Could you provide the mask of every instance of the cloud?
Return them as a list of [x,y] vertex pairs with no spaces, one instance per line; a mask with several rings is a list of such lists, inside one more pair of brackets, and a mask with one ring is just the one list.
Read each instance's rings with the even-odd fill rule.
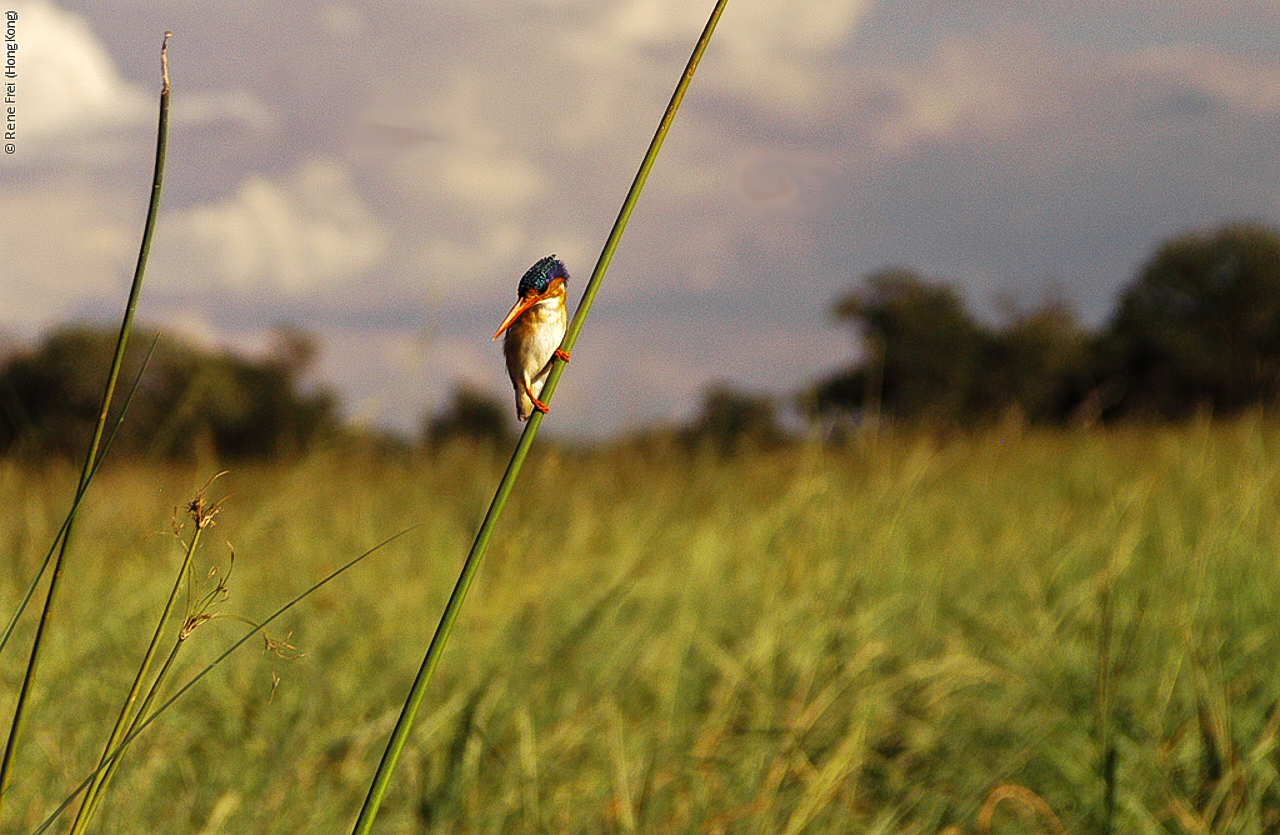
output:
[[779,3],[768,0],[749,0],[739,4],[730,4],[717,31],[717,47],[727,59],[710,74],[714,83],[727,85],[738,94],[754,98],[773,108],[806,113],[823,106],[829,98],[831,73],[830,56],[851,40],[859,24],[874,5],[870,0],[814,0],[802,3]]
[[[834,52],[849,42],[873,4],[870,0],[813,0],[798,4],[778,3],[771,0],[738,0],[728,5],[718,25],[712,49],[716,59],[700,69],[700,85],[713,94],[729,94],[750,99],[759,105],[795,113],[806,113],[821,107],[827,96],[831,74],[826,62]],[[621,0],[607,5],[569,36],[571,58],[590,68],[593,86],[610,86],[609,79],[625,79],[630,83],[687,55],[707,19],[711,7],[680,0]]]
[[[555,116],[522,99],[515,85],[532,76],[531,69],[518,63],[501,70],[514,76],[510,84],[499,78],[484,79],[472,70],[456,73],[438,90],[431,84],[370,108],[361,119],[361,146],[368,175],[403,208],[408,208],[398,220],[403,233],[396,247],[403,257],[396,264],[413,277],[413,292],[447,292],[466,299],[477,286],[508,291],[533,256],[553,252],[576,262],[588,252],[582,233],[564,220],[574,198],[557,189],[557,180],[578,161],[556,150],[565,123],[577,127],[576,121]],[[587,159],[577,171],[579,183],[592,183],[598,159]],[[495,98],[493,90],[502,90],[505,98]]]
[[1126,164],[1133,149],[1173,142],[1173,136],[1152,132],[1151,118],[1172,122],[1209,118],[1266,122],[1280,111],[1280,62],[1269,56],[1245,58],[1222,47],[1177,43],[1105,49],[1058,41],[1036,26],[996,24],[970,33],[947,35],[921,56],[854,66],[842,78],[822,137],[807,133],[804,140],[810,148],[829,147],[829,160],[871,175],[886,161],[949,149],[972,149],[1018,171],[1061,169],[1066,161],[1099,164],[1109,156],[1117,167]]
[[78,316],[100,317],[104,299],[117,294],[122,304],[131,276],[130,266],[137,253],[140,218],[135,210],[136,201],[129,201],[110,186],[81,175],[67,174],[32,184],[10,184],[0,196],[0,286],[4,287],[3,325],[29,335],[50,324]]
[[19,161],[69,155],[89,159],[103,152],[99,139],[140,127],[155,118],[159,87],[159,41],[155,45],[156,93],[155,97],[122,80],[108,52],[91,29],[85,17],[60,9],[46,0],[17,0],[12,7],[17,12],[18,76],[16,80],[19,115]]
[[389,125],[401,125],[397,134],[406,140],[395,163],[400,186],[418,199],[434,201],[489,217],[496,215],[507,217],[527,211],[547,187],[547,178],[527,149],[513,141],[525,134],[491,122],[486,112],[485,84],[462,73],[453,79],[448,90],[405,106],[377,108],[364,116],[365,126],[380,126],[385,133]]
[[1185,104],[1198,99],[1204,106],[1191,108],[1194,114],[1204,113],[1215,101],[1234,111],[1252,116],[1271,117],[1280,111],[1280,62],[1269,56],[1269,60],[1257,59],[1246,61],[1213,49],[1189,43],[1179,43],[1141,49],[1121,60],[1119,70],[1153,85],[1159,85],[1174,91],[1173,96],[1183,98]]
[[330,2],[323,5],[318,11],[319,21],[324,28],[335,35],[341,37],[356,35],[363,31],[367,24],[367,20],[364,13],[360,7],[354,4],[346,2]]
[[225,90],[212,92],[198,92],[180,96],[171,105],[171,119],[174,125],[180,127],[215,127],[225,132],[228,127],[238,126],[259,137],[274,133],[278,127],[279,119],[276,113],[253,94],[245,90]]
[[[166,272],[184,282],[189,280],[208,281],[239,292],[293,295],[321,292],[351,284],[379,264],[388,246],[388,235],[356,191],[351,173],[343,166],[330,160],[311,160],[284,183],[253,175],[243,181],[235,194],[217,203],[195,206],[161,218],[160,231],[168,241],[163,252]],[[168,289],[177,289],[171,280]]]
[[439,159],[435,168],[442,197],[462,203],[468,203],[479,208],[506,212],[526,208],[546,189],[547,181],[536,164],[526,157],[500,149],[469,148],[458,150]]
[[316,330],[324,349],[315,372],[318,377],[337,384],[345,394],[346,413],[358,423],[396,427],[407,433],[416,432],[423,415],[444,409],[457,382],[470,381],[505,404],[511,396],[500,350],[496,344],[485,344],[453,334],[433,335],[419,331],[373,327],[355,329],[335,327]]
[[[728,5],[717,30],[717,48],[739,49],[758,56],[778,56],[786,53],[812,58],[844,43],[859,20],[873,5],[867,0],[819,0],[792,6],[761,0],[742,0]],[[689,35],[696,35],[704,25],[711,7],[682,0],[622,0],[611,5],[605,13],[604,31],[613,41],[638,46],[677,44],[692,47]]]
[[993,55],[989,43],[955,42],[945,45],[926,67],[915,71],[890,75],[880,82],[892,105],[881,112],[884,117],[877,132],[879,141],[887,150],[901,150],[930,138],[951,134],[964,127],[987,133],[1006,127],[1025,112],[1026,91],[1017,67],[1010,65],[1010,55]]
[[554,234],[534,231],[517,224],[502,224],[451,237],[443,234],[430,235],[417,244],[410,262],[406,265],[413,277],[412,283],[435,299],[448,294],[459,296],[461,301],[474,300],[477,288],[482,288],[487,299],[494,288],[504,298],[515,290],[517,281],[536,255],[555,254],[569,265],[575,284],[586,279],[593,245],[569,229]]

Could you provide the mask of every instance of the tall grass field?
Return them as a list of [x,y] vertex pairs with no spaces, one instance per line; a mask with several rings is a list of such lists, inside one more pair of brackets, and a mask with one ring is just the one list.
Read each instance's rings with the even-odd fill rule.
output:
[[[1256,416],[1224,424],[1043,434],[877,435],[838,448],[807,445],[728,458],[667,448],[535,449],[513,494],[411,737],[374,831],[390,833],[665,833],[1274,832],[1280,825],[1277,740],[1280,725],[1280,428]],[[348,831],[508,453],[461,448],[392,460],[335,449],[286,465],[238,465],[208,486],[205,500],[223,502],[196,555],[191,600],[223,583],[226,589],[187,639],[170,692],[290,597],[391,534],[412,529],[292,609],[177,702],[126,753],[92,825],[96,832],[327,833]],[[187,506],[220,464],[108,464],[91,486],[67,560],[76,573],[56,614],[7,804],[3,832],[31,832],[95,765],[190,538]],[[7,619],[54,537],[78,481],[77,467],[0,462],[0,602]],[[26,658],[12,646],[0,660],[0,712],[11,712]],[[34,617],[26,616],[13,646],[29,645]]]

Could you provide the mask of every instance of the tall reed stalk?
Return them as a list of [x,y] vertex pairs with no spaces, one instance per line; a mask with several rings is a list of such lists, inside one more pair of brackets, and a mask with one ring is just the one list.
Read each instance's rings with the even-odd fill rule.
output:
[[[353,829],[353,835],[367,835],[371,828],[427,688],[497,522],[542,420],[543,414],[535,410],[528,421],[513,453],[452,592],[377,769]],[[718,0],[697,42],[654,135],[603,248],[561,346],[565,355],[571,352],[632,211],[704,51],[728,0]],[[541,394],[542,400],[549,404],[566,363],[557,356]]]
[[[120,713],[104,747],[99,763],[99,769],[85,794],[85,798],[73,823],[69,835],[81,835],[86,830],[99,801],[105,784],[119,763],[119,754],[112,755],[126,733],[135,727],[148,708],[187,635],[186,627],[180,632],[166,661],[152,683],[148,694],[139,707],[137,703],[157,655],[182,587],[186,582],[189,592],[192,582],[192,562],[204,529],[212,525],[220,507],[220,502],[206,503],[204,499],[208,487],[223,473],[218,473],[198,492],[189,506],[189,513],[195,525],[172,589],[131,687],[122,705]],[[194,613],[187,611],[188,621]]]
[[[6,628],[0,636],[0,654],[4,650],[17,624],[34,594],[45,571],[57,552],[68,527],[74,519],[86,492],[82,487],[77,493],[37,570],[31,580],[26,591],[16,607]],[[101,445],[99,455],[87,479],[82,478],[81,485],[86,485],[91,481],[102,461],[105,457],[146,372],[158,343],[158,333],[153,339],[151,346],[141,364],[128,395],[124,399],[111,430]]]
[[46,630],[51,620],[61,583],[65,560],[75,529],[76,511],[95,471],[99,452],[140,293],[154,229],[162,186],[167,137],[170,89],[167,64],[167,42],[172,33],[166,32],[162,43],[161,56],[162,87],[160,97],[158,131],[155,162],[150,200],[139,254],[93,437],[85,461],[77,490],[76,500],[63,531],[60,545],[19,695],[15,707],[9,734],[0,766],[0,807],[2,807],[12,776],[13,762],[28,712],[29,702],[45,640]]
[[[117,745],[103,756],[103,760],[54,810],[31,835],[43,835],[83,792],[89,788],[104,770],[108,770],[108,777],[126,747],[219,665],[250,640],[265,633],[267,627],[310,596],[375,553],[419,527],[415,525],[388,537],[328,574],[297,595],[260,622],[252,623],[245,633],[152,711],[150,705],[156,695],[154,686],[138,710],[126,733]],[[176,647],[165,661],[166,666],[171,663],[176,652]],[[166,671],[162,670],[156,680],[163,678]]]
[[1115,809],[1115,786],[1117,754],[1113,739],[1112,715],[1114,694],[1112,643],[1114,624],[1113,586],[1115,578],[1112,573],[1112,568],[1108,565],[1099,592],[1100,619],[1097,650],[1095,698],[1095,731],[1098,749],[1098,768],[1100,779],[1101,793],[1099,807],[1101,835],[1110,835],[1114,831]]

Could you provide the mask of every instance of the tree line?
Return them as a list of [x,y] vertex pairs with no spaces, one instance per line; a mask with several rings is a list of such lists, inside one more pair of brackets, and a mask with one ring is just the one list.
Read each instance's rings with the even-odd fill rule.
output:
[[[221,350],[212,351],[135,328],[121,371],[108,431],[114,454],[151,457],[187,457],[205,451],[224,458],[263,458],[304,452],[320,439],[332,437],[341,430],[338,398],[330,389],[304,390],[300,380],[317,353],[315,340],[300,329],[280,328],[268,356],[256,359]],[[89,447],[116,341],[116,331],[83,326],[54,330],[33,350],[15,353],[0,368],[0,454],[82,457]]]
[[[849,328],[861,350],[858,361],[794,394],[798,411],[814,425],[867,426],[887,423],[970,427],[1013,418],[1035,424],[1075,425],[1131,419],[1176,421],[1198,413],[1226,415],[1272,403],[1280,391],[1280,233],[1257,224],[1235,224],[1207,233],[1188,233],[1163,242],[1122,293],[1110,318],[1097,331],[1084,328],[1068,304],[1055,300],[991,327],[968,311],[955,286],[900,267],[879,270],[833,302],[835,320]],[[125,393],[138,382],[112,443],[119,453],[184,458],[205,450],[225,459],[298,454],[322,442],[354,437],[341,420],[339,399],[331,390],[304,386],[304,377],[316,354],[315,340],[303,331],[282,327],[266,357],[251,358],[136,332],[132,345],[156,347],[131,351],[122,374]],[[15,353],[0,363],[0,454],[81,455],[88,445],[116,335],[110,330],[74,327],[51,332],[33,349]],[[647,434],[728,453],[786,442],[776,400],[719,382],[706,390],[697,416],[685,427]],[[428,447],[460,442],[506,444],[515,437],[508,404],[463,385],[445,409],[424,418],[416,443]]]
[[967,310],[953,286],[925,280],[911,270],[887,269],[869,276],[860,287],[836,300],[833,311],[862,339],[863,359],[805,390],[800,400],[811,419],[832,418],[973,425],[1014,416],[1038,424],[1078,424],[1129,419],[1180,420],[1194,414],[1228,415],[1273,403],[1280,392],[1280,234],[1257,224],[1235,224],[1207,233],[1187,233],[1162,243],[1122,292],[1108,321],[1095,332],[1082,327],[1066,303],[1052,302],[994,328],[981,323]]

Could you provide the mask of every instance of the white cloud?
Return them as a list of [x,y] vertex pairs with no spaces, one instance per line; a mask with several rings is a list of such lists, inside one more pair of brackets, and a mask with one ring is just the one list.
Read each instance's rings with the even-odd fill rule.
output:
[[510,152],[459,149],[440,160],[438,170],[439,182],[448,196],[460,201],[501,210],[519,209],[528,206],[545,187],[547,182],[537,165],[528,159]]
[[558,138],[558,121],[547,117],[530,130],[520,124],[525,108],[502,107],[494,112],[493,88],[503,88],[506,96],[513,93],[492,78],[487,86],[469,73],[458,73],[442,92],[406,94],[408,101],[384,102],[370,109],[362,120],[365,127],[395,141],[375,151],[379,158],[368,169],[381,186],[414,208],[402,218],[407,233],[400,247],[413,252],[402,263],[414,277],[415,290],[458,292],[458,282],[505,281],[507,273],[518,267],[522,272],[531,253],[557,252],[568,259],[586,248],[574,245],[580,236],[562,225],[552,194],[554,181],[544,162],[548,157],[564,164],[564,155],[547,150]]
[[[873,3],[869,0],[810,0],[804,3],[781,3],[770,0],[736,0],[728,5],[719,22],[712,47],[715,58],[700,68],[699,86],[722,89],[777,111],[795,114],[809,112],[823,105],[830,93],[831,69],[826,63],[833,51],[848,42]],[[589,70],[592,88],[640,83],[659,67],[666,70],[672,54],[689,54],[713,6],[681,0],[624,0],[614,4],[597,20],[581,29],[570,38],[571,54]],[[669,71],[660,77],[669,82]]]
[[354,36],[363,32],[367,24],[366,15],[360,7],[348,2],[331,2],[322,6],[318,11],[318,18],[321,25],[328,31],[337,36],[344,37]]
[[182,210],[170,217],[161,217],[159,233],[171,243],[165,244],[166,268],[184,278],[199,274],[239,290],[269,291],[292,295],[328,290],[352,282],[378,264],[388,246],[388,235],[357,193],[350,173],[343,166],[328,160],[314,160],[303,165],[288,182],[281,183],[258,176],[247,177],[233,196],[217,203]]
[[513,146],[506,137],[521,135],[493,124],[485,115],[486,94],[482,82],[463,76],[455,78],[449,91],[412,106],[381,106],[365,116],[365,125],[399,124],[413,126],[411,133],[421,137],[398,158],[395,185],[420,199],[435,201],[488,216],[509,217],[523,213],[547,186],[547,176],[526,152]]
[[[759,55],[775,56],[784,53],[797,53],[810,58],[845,42],[856,24],[873,5],[869,0],[813,0],[800,4],[777,3],[770,0],[736,0],[727,6],[715,33],[718,47],[727,45]],[[712,9],[712,3],[691,3],[686,0],[625,0],[615,4],[606,17],[606,30],[620,41],[638,45],[694,44],[688,38],[701,31]]]
[[903,150],[924,139],[950,134],[959,129],[966,128],[985,134],[1005,129],[1025,114],[1029,83],[1033,83],[1027,72],[1040,75],[1021,65],[1023,60],[1016,51],[992,50],[989,42],[956,40],[944,45],[928,65],[915,71],[894,73],[871,83],[889,90],[898,106],[890,111],[876,132],[881,145],[891,150]]
[[687,0],[625,0],[614,4],[606,14],[606,29],[618,41],[631,44],[663,44],[684,36],[704,21],[710,10],[710,4],[705,10]]
[[[709,93],[740,99],[794,120],[825,109],[835,90],[840,70],[831,63],[832,56],[850,41],[873,4],[873,0],[809,0],[803,3],[780,3],[773,0],[735,0],[726,7],[695,84],[701,95]],[[636,130],[637,103],[664,102],[714,5],[680,0],[616,0],[578,13],[575,27],[558,32],[559,60],[570,62],[581,89],[562,109],[573,114],[573,133],[599,143]]]
[[62,10],[46,0],[18,0],[11,6],[18,14],[16,41],[19,45],[17,88],[21,157],[46,153],[59,147],[50,144],[54,139],[83,145],[92,135],[137,127],[149,121],[158,106],[160,42],[155,43],[155,96],[122,81],[110,56],[83,16]]
[[329,328],[316,332],[324,349],[314,372],[318,378],[337,383],[346,395],[347,414],[358,423],[395,427],[409,434],[416,431],[423,414],[444,409],[453,388],[459,381],[469,381],[506,403],[510,395],[499,344],[480,340],[402,330]]
[[843,95],[833,111],[836,125],[850,134],[831,152],[847,164],[873,165],[876,159],[907,156],[927,147],[981,148],[1022,169],[1061,166],[1066,160],[1097,159],[1104,154],[1115,154],[1118,161],[1140,141],[1154,141],[1149,118],[1160,115],[1172,120],[1227,115],[1249,119],[1268,118],[1280,111],[1280,63],[1268,58],[1242,59],[1215,47],[1178,43],[1113,52],[1082,52],[1078,45],[1063,45],[1030,27],[997,25],[974,33],[942,39],[930,55],[912,64],[866,66],[848,74],[842,82]]
[[197,92],[177,97],[171,104],[171,119],[175,126],[215,126],[222,128],[232,125],[241,126],[260,136],[269,135],[277,129],[279,120],[275,112],[254,95],[246,90],[226,90],[214,92]]
[[0,200],[0,280],[5,299],[0,318],[3,327],[27,333],[101,306],[101,299],[118,291],[122,305],[137,250],[141,217],[133,217],[134,203],[122,203],[120,194],[82,175],[64,175],[29,186],[7,185]]

